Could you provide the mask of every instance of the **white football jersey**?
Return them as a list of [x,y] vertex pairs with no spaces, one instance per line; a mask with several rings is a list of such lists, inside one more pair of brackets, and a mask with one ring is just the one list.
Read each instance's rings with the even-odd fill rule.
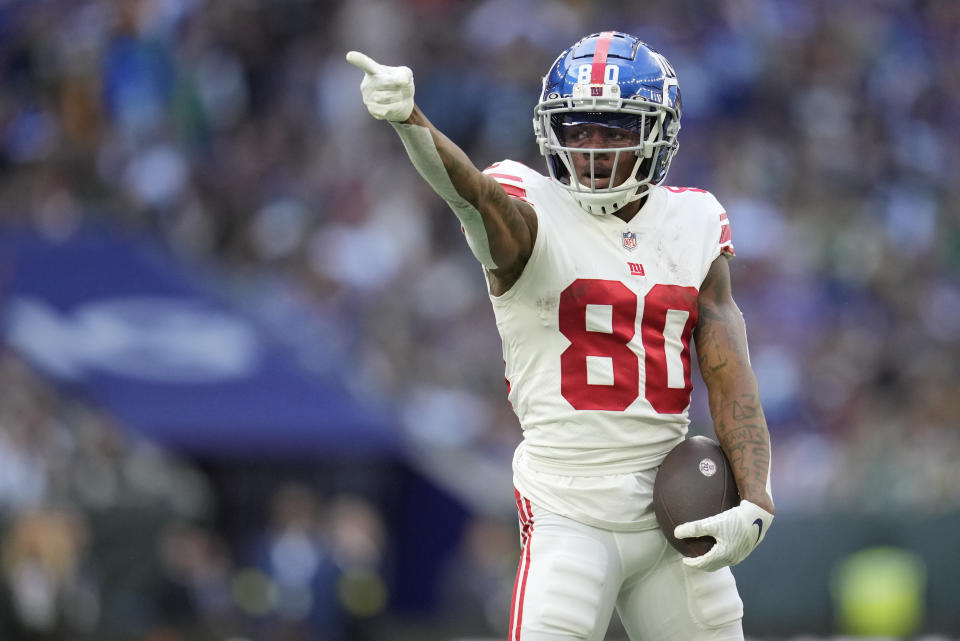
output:
[[502,342],[509,399],[523,429],[523,440],[514,458],[514,482],[520,493],[550,510],[589,524],[615,529],[644,529],[655,526],[651,503],[653,476],[664,456],[686,435],[692,386],[690,342],[697,317],[699,289],[713,261],[722,253],[733,254],[729,223],[722,205],[709,193],[699,189],[654,186],[642,208],[629,223],[611,215],[593,215],[580,208],[568,190],[518,162],[504,161],[485,170],[512,196],[526,201],[537,211],[538,231],[533,251],[518,281],[503,296],[490,296]]

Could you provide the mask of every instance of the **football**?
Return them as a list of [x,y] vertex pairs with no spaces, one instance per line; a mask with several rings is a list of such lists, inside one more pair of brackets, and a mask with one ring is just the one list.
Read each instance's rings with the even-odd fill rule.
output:
[[656,475],[653,492],[653,501],[657,520],[663,533],[673,547],[689,558],[707,553],[716,541],[710,536],[682,539],[673,537],[674,528],[681,523],[702,519],[719,513],[739,504],[740,498],[731,467],[723,451],[717,442],[705,436],[694,436],[681,442],[673,448],[663,461]]

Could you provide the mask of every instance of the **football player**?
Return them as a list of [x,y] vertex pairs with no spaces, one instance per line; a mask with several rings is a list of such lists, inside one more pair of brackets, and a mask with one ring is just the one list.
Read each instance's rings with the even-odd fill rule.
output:
[[[512,462],[523,544],[510,621],[511,641],[601,640],[615,607],[632,641],[659,639],[693,640],[742,639],[742,604],[729,566],[739,563],[764,539],[773,518],[769,436],[749,359],[743,318],[732,297],[728,260],[734,253],[728,216],[713,195],[701,189],[662,186],[678,144],[682,102],[675,72],[666,58],[635,37],[614,31],[586,36],[561,54],[544,77],[534,116],[535,139],[546,160],[548,176],[507,159],[481,171],[416,107],[411,69],[385,66],[356,51],[346,58],[365,73],[360,89],[372,116],[392,123],[416,169],[458,216],[470,248],[483,267],[502,342],[510,399],[524,432]],[[730,460],[742,500],[738,506],[710,518],[677,526],[677,537],[713,536],[717,542],[706,555],[686,559],[671,547],[657,527],[650,497],[658,464],[687,433],[691,390],[690,338],[694,339],[717,436]]]

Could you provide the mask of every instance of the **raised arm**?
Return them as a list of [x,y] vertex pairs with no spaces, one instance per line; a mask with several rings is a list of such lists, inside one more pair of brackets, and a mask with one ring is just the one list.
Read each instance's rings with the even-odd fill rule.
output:
[[771,455],[769,434],[759,398],[757,381],[749,360],[744,319],[732,296],[728,259],[722,256],[714,261],[699,293],[699,317],[694,336],[700,369],[708,390],[709,404],[717,437],[731,464],[741,498],[740,505],[717,516],[678,526],[675,533],[680,538],[695,536],[714,536],[718,543],[704,556],[683,560],[689,565],[709,570],[739,563],[763,540],[773,518],[774,506],[770,491],[769,475]]
[[517,280],[530,256],[537,233],[537,219],[533,208],[524,202],[511,198],[495,180],[477,169],[462,150],[431,124],[413,101],[414,89],[412,72],[406,67],[392,67],[381,65],[362,53],[350,51],[346,60],[366,73],[361,85],[364,102],[374,118],[388,120],[397,131],[413,164],[421,175],[448,204],[460,220],[470,248],[491,275],[494,293],[503,293]]

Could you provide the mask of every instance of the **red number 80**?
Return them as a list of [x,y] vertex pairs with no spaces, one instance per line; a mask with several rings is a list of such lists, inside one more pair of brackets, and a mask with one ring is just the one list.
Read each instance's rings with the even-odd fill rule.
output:
[[[561,394],[575,409],[623,411],[639,397],[639,356],[628,346],[636,334],[637,295],[622,282],[596,279],[577,279],[561,293],[559,307],[559,330],[571,343],[561,355]],[[682,413],[689,403],[692,386],[690,372],[690,339],[697,320],[697,288],[657,284],[644,296],[643,313],[640,325],[641,339],[644,349],[645,386],[644,395],[658,413],[667,414]],[[612,361],[613,384],[592,384],[588,382],[587,356],[606,357]],[[594,331],[587,328],[587,305],[609,306],[611,310],[611,332]],[[683,377],[683,387],[669,387],[668,350],[679,353]],[[674,336],[669,343],[665,334],[670,310],[687,313],[686,321],[679,333],[679,346]]]

